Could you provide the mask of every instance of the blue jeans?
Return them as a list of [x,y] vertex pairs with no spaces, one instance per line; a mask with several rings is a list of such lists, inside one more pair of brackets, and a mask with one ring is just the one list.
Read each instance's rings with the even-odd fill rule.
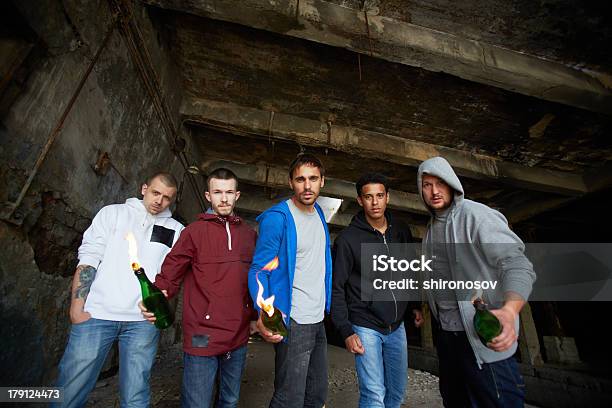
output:
[[64,388],[64,401],[60,404],[52,404],[52,406],[71,408],[85,406],[89,394],[94,387],[108,353],[114,341],[118,339],[120,367],[119,373],[120,403],[121,408],[144,407],[149,407],[150,393],[149,381],[151,368],[156,354],[159,336],[159,330],[147,321],[126,322],[102,320],[91,318],[85,322],[72,325],[67,346],[59,365],[59,376],[56,386]]
[[225,354],[214,356],[197,356],[184,353],[184,365],[182,391],[182,408],[207,408],[211,406],[212,395],[216,376],[219,372],[219,397],[216,404],[216,408],[235,408],[238,404],[242,374],[245,366],[247,350],[246,345]]
[[439,330],[436,337],[436,346],[439,359],[439,386],[445,407],[524,407],[525,385],[514,357],[491,363],[484,363],[479,370],[475,356],[465,332],[451,332]]
[[396,330],[386,335],[375,330],[359,326],[353,325],[353,331],[358,335],[365,350],[364,355],[355,354],[355,364],[358,377],[360,394],[359,408],[399,408],[403,400],[408,377],[407,356],[407,340],[403,322]]

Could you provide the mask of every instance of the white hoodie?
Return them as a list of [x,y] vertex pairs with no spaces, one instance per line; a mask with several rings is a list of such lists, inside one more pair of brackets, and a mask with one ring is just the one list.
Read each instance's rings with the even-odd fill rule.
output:
[[130,198],[123,204],[110,205],[102,208],[95,216],[90,227],[84,233],[83,240],[78,252],[80,265],[85,264],[98,268],[85,304],[84,310],[94,318],[105,320],[126,321],[139,321],[144,320],[138,307],[141,296],[140,285],[131,267],[128,251],[128,244],[125,238],[129,231],[134,234],[138,247],[138,261],[152,282],[161,269],[161,265],[166,255],[177,240],[184,226],[177,221],[171,218],[171,212],[167,209],[158,215],[151,215],[144,206],[142,200]]

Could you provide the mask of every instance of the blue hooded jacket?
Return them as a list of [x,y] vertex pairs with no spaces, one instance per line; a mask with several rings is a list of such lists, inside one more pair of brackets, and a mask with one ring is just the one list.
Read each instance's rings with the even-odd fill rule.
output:
[[[275,294],[274,306],[284,314],[286,324],[289,324],[290,319],[292,292],[297,250],[297,236],[296,227],[287,202],[283,201],[270,208],[257,217],[259,225],[259,233],[254,256],[248,275],[248,284],[250,293],[255,305],[256,310],[261,310],[257,304],[257,296],[258,288],[256,274],[264,289],[263,299]],[[328,229],[324,214],[320,206],[315,203],[315,208],[318,213],[324,228],[326,243],[325,266],[325,289],[326,295],[325,310],[329,314],[331,302],[332,272],[332,264],[330,238]],[[263,271],[263,267],[278,256],[279,260],[278,268],[272,271]]]

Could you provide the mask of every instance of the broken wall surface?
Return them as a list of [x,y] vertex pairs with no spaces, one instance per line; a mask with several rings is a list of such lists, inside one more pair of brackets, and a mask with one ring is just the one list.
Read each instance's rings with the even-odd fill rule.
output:
[[[163,99],[174,125],[178,123],[177,114],[182,95],[177,73],[165,41],[163,26],[159,19],[135,1],[22,1],[7,5],[3,19],[20,20],[27,39],[7,39],[8,43],[22,41],[29,46],[21,63],[8,69],[0,90],[0,189],[3,218],[0,225],[0,312],[5,322],[0,328],[2,373],[0,385],[48,385],[55,379],[55,369],[64,349],[70,326],[68,314],[70,284],[77,262],[76,253],[84,231],[99,208],[139,195],[141,183],[154,171],[170,170],[180,181],[184,176],[183,166],[169,146],[167,130],[163,126],[140,76],[112,10],[115,3],[122,3],[132,14],[119,17],[133,19],[138,25],[158,81]],[[190,219],[198,208],[190,191],[185,191],[181,205],[183,219]],[[103,152],[108,154],[111,164],[102,176],[92,169]],[[38,160],[43,160],[19,206],[12,210]],[[79,92],[75,91],[108,34],[108,40]],[[55,126],[61,127],[46,156],[41,154],[52,137]],[[75,94],[74,103],[62,124],[60,119]],[[5,66],[16,60],[3,56],[0,60]],[[192,146],[187,139],[187,154]]]

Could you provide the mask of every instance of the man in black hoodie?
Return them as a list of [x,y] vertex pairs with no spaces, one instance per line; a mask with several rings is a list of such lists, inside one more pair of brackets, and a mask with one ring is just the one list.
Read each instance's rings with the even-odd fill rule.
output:
[[405,224],[393,219],[386,209],[389,200],[388,181],[383,175],[375,173],[367,173],[360,178],[356,185],[358,203],[363,209],[352,220],[349,226],[339,234],[334,244],[334,266],[331,315],[334,324],[344,339],[347,350],[356,356],[355,364],[359,382],[360,396],[359,407],[399,408],[403,400],[407,379],[407,346],[406,335],[403,322],[410,302],[396,300],[398,295],[391,291],[387,294],[390,301],[367,301],[369,296],[362,296],[361,281],[361,244],[383,244],[388,251],[388,244],[413,242],[410,230]]

